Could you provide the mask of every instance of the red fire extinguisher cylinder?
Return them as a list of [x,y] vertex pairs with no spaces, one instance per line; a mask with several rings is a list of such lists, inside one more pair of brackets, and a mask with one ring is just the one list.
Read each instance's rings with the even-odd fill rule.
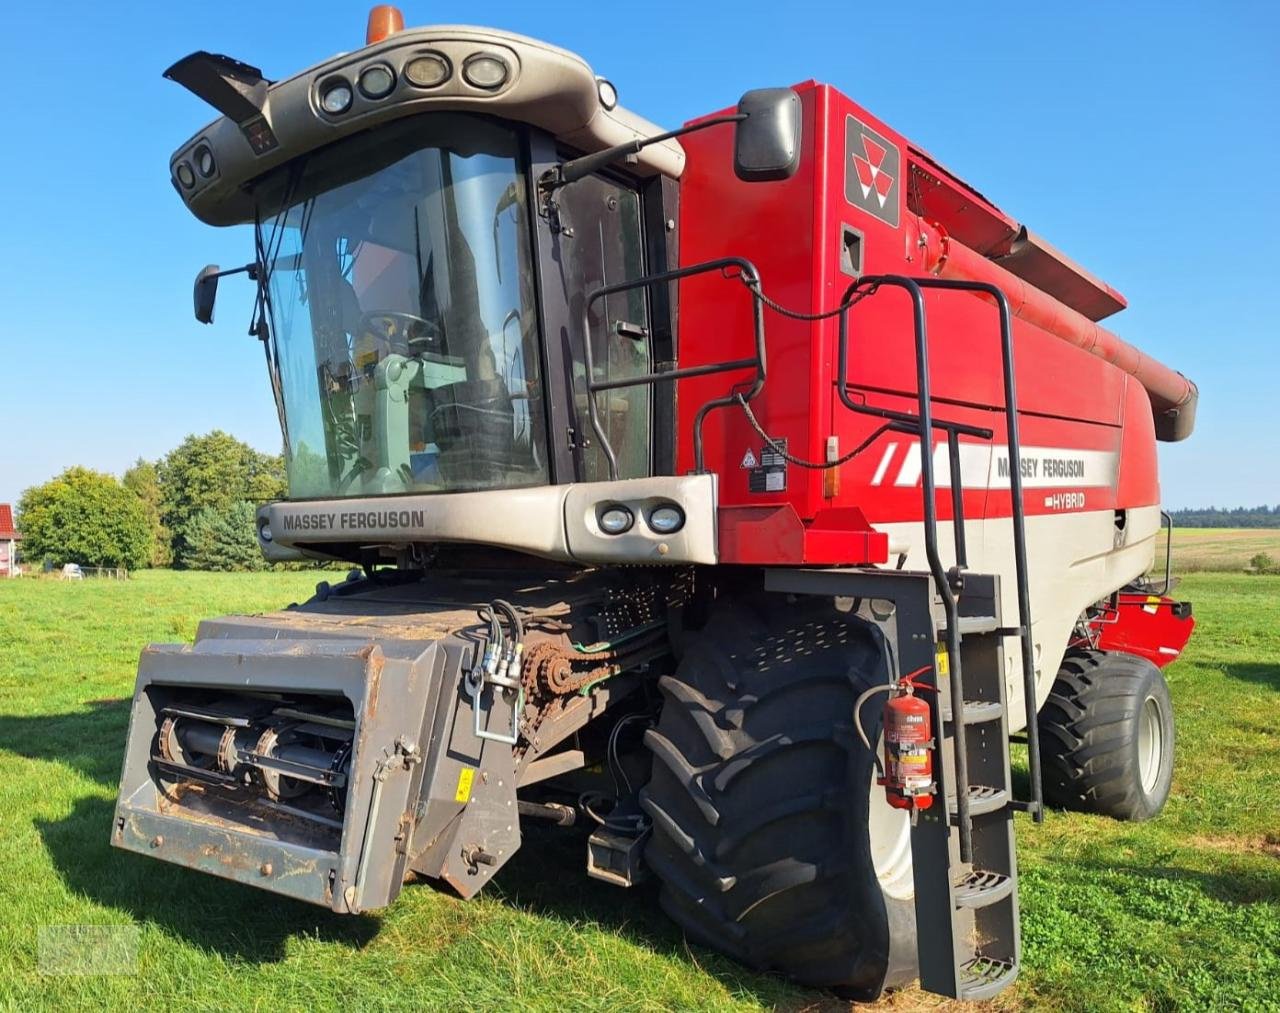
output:
[[920,810],[929,808],[933,802],[934,786],[932,748],[933,733],[930,707],[924,700],[914,695],[914,687],[905,680],[892,691],[885,705],[883,727],[885,748],[884,777],[879,780],[885,788],[888,803],[895,808]]

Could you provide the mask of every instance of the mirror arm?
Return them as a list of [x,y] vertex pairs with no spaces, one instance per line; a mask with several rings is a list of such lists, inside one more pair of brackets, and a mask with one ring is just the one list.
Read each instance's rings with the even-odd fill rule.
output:
[[545,195],[608,166],[618,160],[637,153],[645,147],[719,125],[739,122],[747,118],[747,114],[735,113],[706,120],[671,131],[645,138],[640,138],[559,164],[544,174],[539,183],[539,188]]
[[253,262],[243,266],[216,272],[206,276],[209,278],[220,278],[241,273],[246,273],[251,280],[258,281],[258,262]]

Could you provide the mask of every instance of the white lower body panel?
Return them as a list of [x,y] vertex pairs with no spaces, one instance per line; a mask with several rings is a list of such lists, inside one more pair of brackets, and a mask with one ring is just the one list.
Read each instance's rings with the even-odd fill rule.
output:
[[[1149,570],[1161,526],[1159,505],[1126,510],[1122,529],[1118,527],[1113,509],[1027,516],[1026,535],[1032,629],[1037,677],[1037,711],[1049,693],[1077,618],[1083,610]],[[997,574],[1001,579],[1002,621],[1009,626],[1017,624],[1018,612],[1011,517],[969,521],[965,526],[969,570]],[[1010,637],[1005,646],[1007,699],[1011,733],[1025,727],[1020,643]],[[889,534],[891,546],[908,545],[906,569],[926,569],[923,523],[877,524],[876,528]],[[951,522],[938,523],[939,546],[944,566],[950,567],[955,559]]]

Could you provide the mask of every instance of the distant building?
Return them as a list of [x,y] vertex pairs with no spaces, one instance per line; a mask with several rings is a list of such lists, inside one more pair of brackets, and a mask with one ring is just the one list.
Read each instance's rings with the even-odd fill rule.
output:
[[14,523],[11,505],[6,503],[0,503],[0,578],[18,576],[17,551],[17,546],[21,536],[17,532]]

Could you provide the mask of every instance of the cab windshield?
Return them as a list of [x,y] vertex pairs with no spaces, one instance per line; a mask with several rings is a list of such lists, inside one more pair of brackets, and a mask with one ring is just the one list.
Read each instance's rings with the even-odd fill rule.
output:
[[342,141],[265,179],[257,191],[257,249],[271,339],[270,352],[285,441],[290,497],[297,498],[466,490],[546,484],[548,475],[526,192],[516,133],[486,120],[438,113],[411,119]]

